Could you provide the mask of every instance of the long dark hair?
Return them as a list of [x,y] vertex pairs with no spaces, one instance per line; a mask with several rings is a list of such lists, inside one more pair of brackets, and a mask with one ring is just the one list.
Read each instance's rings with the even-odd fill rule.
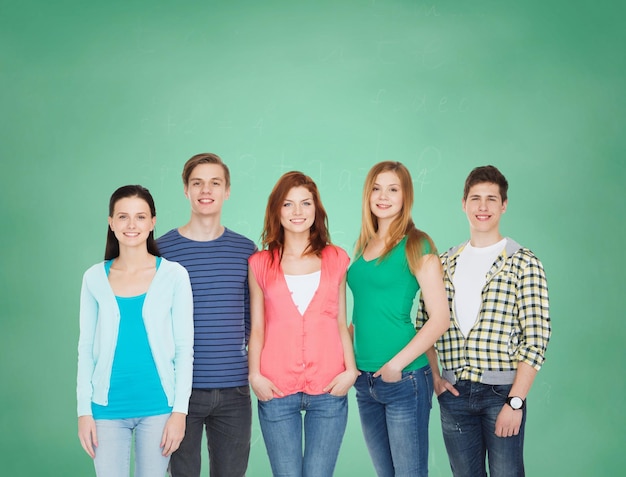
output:
[[[140,185],[127,185],[119,188],[112,194],[109,203],[109,217],[113,217],[115,205],[121,199],[126,198],[137,197],[144,200],[149,206],[152,217],[156,217],[156,210],[153,198],[149,190]],[[109,226],[108,228],[104,259],[109,260],[119,256],[119,241]],[[150,233],[147,239],[147,251],[154,256],[161,256],[155,239],[153,229]]]

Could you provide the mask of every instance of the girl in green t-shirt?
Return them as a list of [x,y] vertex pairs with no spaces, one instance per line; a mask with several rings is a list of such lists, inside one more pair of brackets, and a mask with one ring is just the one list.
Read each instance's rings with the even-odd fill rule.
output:
[[[428,474],[428,424],[433,388],[431,371],[425,353],[449,327],[449,312],[440,263],[434,244],[426,233],[417,229],[412,221],[413,189],[410,173],[402,163],[387,161],[374,165],[366,177],[363,194],[361,232],[355,248],[355,259],[348,271],[347,279],[354,298],[352,329],[357,367],[361,373],[355,384],[363,433],[378,476],[420,476]],[[430,319],[417,332],[409,313],[420,290]]]

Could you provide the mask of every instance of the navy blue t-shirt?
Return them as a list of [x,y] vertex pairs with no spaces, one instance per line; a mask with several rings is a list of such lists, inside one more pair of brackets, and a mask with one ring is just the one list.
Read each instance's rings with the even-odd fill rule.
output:
[[194,347],[193,388],[225,388],[248,385],[247,341],[249,337],[250,327],[248,277],[248,259],[256,250],[255,244],[249,239],[226,228],[224,232],[219,238],[209,241],[196,241],[185,238],[174,228],[156,240],[160,251],[167,260],[178,262],[185,267],[189,275],[193,292],[194,306]]

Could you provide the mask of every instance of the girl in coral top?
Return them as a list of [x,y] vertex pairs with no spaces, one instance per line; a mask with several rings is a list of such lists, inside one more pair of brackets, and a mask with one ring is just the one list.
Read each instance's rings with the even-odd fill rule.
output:
[[[249,280],[251,304],[251,334],[249,342],[249,380],[258,400],[258,414],[265,443],[274,475],[305,476],[332,476],[347,422],[347,393],[358,375],[347,325],[345,279],[349,258],[344,250],[331,244],[327,226],[327,216],[315,184],[311,178],[300,172],[288,172],[281,177],[269,196],[262,235],[263,249],[249,258]],[[303,452],[303,429],[305,444]]]

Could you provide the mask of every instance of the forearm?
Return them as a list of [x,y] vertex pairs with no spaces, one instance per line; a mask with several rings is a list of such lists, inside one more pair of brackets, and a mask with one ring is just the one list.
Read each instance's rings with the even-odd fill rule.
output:
[[251,268],[250,268],[248,277],[250,301],[250,334],[248,342],[248,355],[249,377],[250,378],[260,375],[260,369],[261,353],[264,345],[265,335],[264,295],[257,281]]
[[351,335],[346,325],[340,328],[340,337],[343,349],[344,359],[344,363],[346,370],[355,371],[357,370],[356,365],[353,348]]
[[450,315],[439,259],[433,255],[422,256],[420,269],[416,273],[416,277],[421,289],[421,300],[423,304],[423,311],[428,312],[429,318],[419,329],[417,333],[406,346],[395,355],[389,362],[393,370],[402,370],[419,356],[427,352],[450,326]]
[[172,306],[172,323],[173,337],[175,344],[174,371],[174,400],[173,411],[184,414],[188,412],[188,404],[192,386],[194,353],[193,349],[194,339],[193,304],[193,298],[191,286],[187,275],[185,273],[184,280],[181,280],[176,290]]
[[522,333],[518,352],[519,360],[538,370],[544,363],[546,350],[551,336],[551,326],[549,306],[548,290],[544,272],[540,262],[534,257],[525,268],[517,286],[517,308],[519,312],[518,319]]
[[260,363],[261,351],[263,346],[264,338],[264,334],[258,331],[253,329],[251,332],[249,341],[248,346],[248,358],[249,376],[251,377],[256,376],[261,374],[260,369]]
[[431,317],[408,344],[389,361],[394,369],[403,369],[419,356],[427,352],[449,327],[449,318],[445,315],[435,315]]
[[340,286],[339,293],[339,304],[338,323],[339,333],[342,345],[344,357],[344,363],[346,370],[357,371],[353,347],[353,336],[352,323],[349,328],[347,321],[346,290],[346,279],[344,277]]
[[95,367],[95,359],[93,353],[95,337],[95,332],[97,320],[97,309],[95,300],[87,291],[84,285],[81,293],[80,324],[78,347],[77,382],[77,412],[79,416],[87,415],[91,415],[91,402],[93,389],[91,381]]
[[433,345],[432,347],[427,350],[426,353],[432,372],[434,378],[437,379],[441,377],[437,353]]
[[537,372],[535,368],[523,362],[519,362],[518,365],[515,378],[509,396],[518,396],[525,400],[535,379]]

